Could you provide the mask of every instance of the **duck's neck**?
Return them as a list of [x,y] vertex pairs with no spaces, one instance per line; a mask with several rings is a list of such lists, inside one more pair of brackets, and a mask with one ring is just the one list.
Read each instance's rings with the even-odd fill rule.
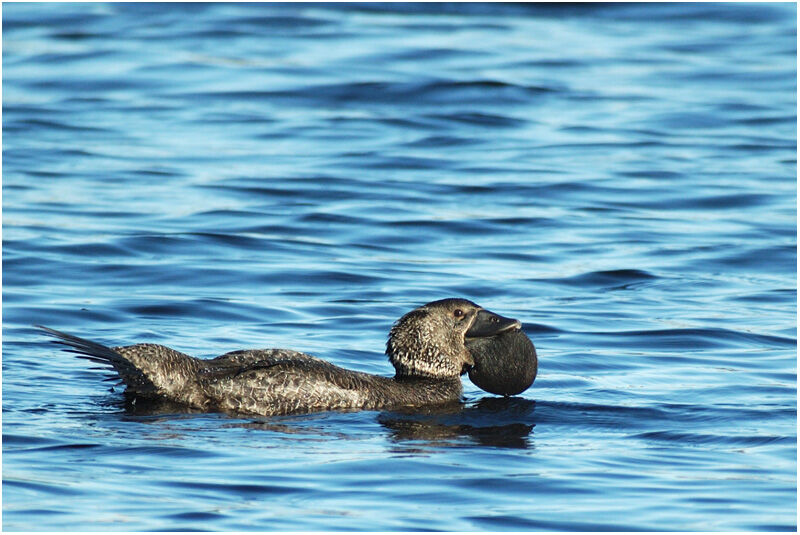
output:
[[391,379],[385,379],[382,395],[390,406],[422,406],[458,402],[462,393],[462,385],[460,377],[432,378],[417,376],[398,375]]

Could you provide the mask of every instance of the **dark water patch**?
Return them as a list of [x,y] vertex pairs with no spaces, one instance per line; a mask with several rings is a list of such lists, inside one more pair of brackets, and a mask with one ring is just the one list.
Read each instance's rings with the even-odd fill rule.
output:
[[558,333],[565,332],[560,329],[556,327],[540,324],[526,322],[522,322],[522,327],[525,332],[540,334],[554,333]]
[[[759,24],[778,21],[785,17],[785,12],[773,5],[740,5],[731,10],[719,9],[720,6],[715,6],[711,4],[697,4],[690,6],[686,11],[674,12],[665,11],[657,15],[667,22],[682,23],[686,21],[694,21],[699,22],[712,19],[721,21],[738,22],[748,22]],[[634,7],[629,12],[633,18],[641,16],[648,12],[652,17],[655,13],[651,10],[637,12]],[[645,6],[636,6],[642,8]]]
[[308,493],[311,489],[306,488],[275,485],[237,484],[216,483],[195,481],[163,481],[159,482],[162,486],[196,492],[202,495],[208,494],[226,497],[234,496],[254,498],[261,497],[267,497],[275,495],[298,494]]
[[[242,28],[238,29],[232,29],[219,28],[215,29],[203,29],[195,31],[188,31],[182,34],[182,37],[191,40],[204,40],[229,39],[246,38],[252,36],[257,32],[251,30]],[[180,64],[172,65],[171,68],[181,67],[185,68],[188,67],[188,64]],[[164,66],[156,66],[156,68],[164,68]]]
[[83,493],[81,490],[67,486],[49,482],[41,482],[22,480],[4,476],[3,481],[3,487],[8,489],[12,492],[16,489],[21,492],[31,495],[53,495],[65,497],[72,496],[78,496]]
[[776,272],[781,273],[791,269],[795,269],[797,264],[797,250],[796,245],[782,245],[759,248],[725,247],[716,248],[712,257],[696,261],[707,269],[711,268],[726,271],[737,269],[757,270],[765,273]]
[[588,142],[572,143],[546,144],[536,147],[537,150],[548,151],[552,151],[571,152],[576,150],[591,151],[598,151],[631,149],[643,149],[667,147],[669,144],[658,141],[643,140],[634,143],[628,142],[616,142],[612,141],[608,142]]
[[87,94],[98,93],[102,94],[136,90],[151,90],[165,84],[156,78],[145,80],[138,80],[111,78],[98,78],[78,78],[74,79],[68,78],[53,80],[30,82],[27,85],[29,89],[38,91],[42,90],[46,90],[50,92],[81,92]]
[[[518,253],[494,252],[494,258],[501,260],[507,260],[516,262],[527,263],[546,262],[547,258],[545,256],[541,255],[526,253]],[[505,220],[495,220],[491,222],[505,224],[516,224]]]
[[41,447],[44,445],[52,445],[56,440],[42,437],[19,435],[3,433],[2,439],[4,452],[8,446],[36,446]]
[[160,317],[167,318],[175,316],[202,318],[214,318],[218,320],[237,321],[252,320],[256,317],[255,311],[246,309],[239,304],[206,299],[198,299],[189,301],[177,301],[161,304],[151,304],[149,300],[144,304],[117,305],[119,309],[134,315],[144,317]]
[[662,408],[681,415],[681,420],[687,422],[718,423],[731,423],[741,419],[758,420],[767,421],[795,417],[797,412],[795,408],[781,408],[768,405],[762,408],[743,408],[736,406],[726,406],[721,404],[711,407],[680,403],[681,404],[664,404]]
[[710,445],[722,445],[742,447],[756,447],[771,444],[790,444],[796,442],[796,437],[772,436],[751,436],[729,435],[701,434],[695,434],[672,431],[658,431],[638,434],[633,436],[636,438],[651,441],[674,441],[682,444],[700,447]]
[[98,40],[106,39],[110,37],[109,33],[97,31],[58,31],[51,33],[51,38],[59,40],[74,41],[81,42],[95,39]]
[[16,514],[23,515],[30,515],[35,517],[46,518],[50,518],[53,516],[59,516],[72,514],[69,512],[56,509],[38,508],[33,508],[31,509],[20,509],[15,511]]
[[725,195],[705,197],[693,199],[684,199],[676,203],[680,208],[701,209],[705,208],[714,209],[739,209],[745,207],[756,207],[760,205],[766,204],[774,200],[774,196],[770,194],[735,194],[731,195]]
[[633,178],[663,179],[664,180],[678,180],[684,177],[683,175],[671,171],[667,171],[652,169],[646,169],[648,170],[626,171],[618,171],[616,174],[622,177]]
[[[673,77],[678,81],[682,81],[691,80],[700,83],[705,83],[711,85],[719,84],[725,86],[732,84],[736,84],[740,86],[751,86],[754,88],[762,88],[765,90],[772,90],[776,84],[784,83],[788,83],[789,72],[775,71],[767,73],[760,72],[756,70],[749,70],[729,69],[709,69],[703,72],[677,73]],[[698,126],[705,127],[704,123],[708,121],[714,121],[707,118],[701,118]]]
[[[47,247],[47,253],[60,253],[65,255],[82,257],[109,258],[129,257],[133,256],[131,251],[113,244],[103,243],[78,243],[76,244],[53,246]],[[112,214],[111,217],[123,218],[127,219],[138,214],[131,214],[119,213],[117,214]]]
[[369,251],[392,252],[400,252],[402,247],[398,244],[396,247],[391,245],[393,238],[387,237],[373,237],[374,243],[368,243],[357,241],[351,242],[349,246],[357,249]]
[[437,121],[496,128],[501,127],[512,128],[524,125],[526,121],[518,118],[500,115],[492,114],[469,112],[460,112],[462,113],[440,114],[433,114],[426,116]]
[[[325,122],[335,128],[342,128],[346,127],[355,128],[375,128],[379,130],[383,127],[400,131],[411,130],[416,130],[422,132],[428,132],[432,131],[439,132],[442,128],[436,122],[421,116],[414,116],[404,117],[393,115],[387,116],[378,116],[369,118],[344,116],[345,117],[330,117]],[[354,154],[351,151],[344,154]]]
[[[77,262],[67,262],[63,261],[53,262],[43,260],[27,270],[16,272],[7,276],[7,282],[17,285],[21,285],[32,288],[49,286],[50,282],[47,276],[54,269],[63,270],[62,280],[78,284],[90,284],[99,276],[112,276],[120,283],[130,283],[143,282],[143,277],[147,272],[138,268],[127,265]],[[30,259],[22,258],[16,261],[4,261],[4,268],[6,264],[31,265]],[[45,307],[37,307],[29,309],[18,308],[16,312],[21,313],[27,310],[31,311],[47,309]]]
[[193,214],[193,217],[204,221],[210,219],[228,220],[233,218],[234,220],[241,219],[246,221],[256,218],[261,215],[258,211],[242,210],[221,209],[219,210],[212,210]]
[[203,511],[191,511],[187,512],[174,514],[164,515],[165,519],[181,521],[218,521],[227,519],[228,515],[220,513],[214,513]]
[[170,253],[168,254],[190,253],[196,250],[196,244],[199,240],[187,239],[187,235],[177,234],[141,234],[135,235],[122,236],[116,240],[117,246],[127,250],[142,254],[159,254]]
[[262,32],[286,29],[291,30],[299,28],[315,28],[335,23],[331,20],[315,17],[303,16],[273,15],[275,16],[252,16],[227,19],[226,22],[234,27],[243,27],[248,28],[252,31]]
[[615,95],[605,94],[595,91],[577,91],[573,90],[568,93],[565,98],[570,101],[574,101],[578,103],[588,101],[604,101],[609,103],[618,102],[642,102],[642,103],[655,100],[654,97],[643,95],[625,94]]
[[661,408],[651,407],[604,405],[588,403],[559,402],[541,401],[536,402],[536,423],[540,425],[545,424],[575,426],[579,428],[608,428],[615,429],[621,432],[626,429],[649,428],[652,422],[657,422],[670,417],[669,412]]
[[29,453],[38,452],[48,452],[55,453],[61,451],[66,451],[90,449],[100,447],[100,444],[58,444],[60,445],[55,445],[32,448],[28,448],[24,450],[15,450],[8,453],[25,452]]
[[190,447],[180,447],[165,445],[150,445],[146,446],[138,446],[118,448],[112,452],[108,452],[108,456],[119,456],[124,457],[129,456],[139,456],[148,457],[152,456],[179,459],[196,459],[196,460],[217,458],[223,453],[216,451],[206,451]]
[[93,210],[81,210],[73,204],[69,204],[58,202],[45,202],[41,203],[33,203],[32,207],[38,214],[63,215],[68,215],[82,217],[89,217],[94,216],[101,218],[113,219],[117,218],[121,219],[131,217],[141,216],[143,214],[123,212],[110,210],[95,211]]
[[428,22],[429,23],[411,23],[398,25],[397,28],[400,31],[406,31],[424,33],[430,32],[433,33],[447,33],[461,31],[466,29],[498,31],[509,30],[508,26],[500,24],[482,23],[453,24]]
[[153,167],[149,168],[139,169],[127,171],[134,176],[163,177],[181,177],[186,176],[186,173],[174,168],[158,167]]
[[567,482],[552,480],[543,482],[535,478],[502,478],[482,477],[480,478],[464,478],[458,480],[457,486],[461,486],[474,490],[478,490],[495,493],[499,495],[509,495],[522,494],[533,495],[540,492],[546,492],[552,495],[558,495],[573,494],[577,495],[586,494],[595,494],[594,490],[573,486]]
[[42,19],[41,14],[34,12],[23,15],[19,14],[4,20],[4,28],[8,30],[22,30],[32,28],[38,28],[45,24],[52,27],[76,27],[89,26],[103,21],[105,17],[97,13],[63,12],[57,15],[52,13],[47,15],[46,19]]
[[535,425],[533,415],[535,407],[535,402],[520,398],[503,398],[487,397],[472,404],[463,410],[459,407],[443,408],[417,413],[385,412],[378,415],[378,422],[391,431],[392,440],[402,442],[413,440],[439,446],[462,446],[461,439],[468,438],[479,445],[507,448],[530,448],[530,436]]
[[192,532],[199,531],[197,532],[211,531],[209,530],[199,529],[195,527],[180,527],[178,528],[172,528],[168,531],[185,532]]
[[468,58],[483,57],[491,55],[489,51],[477,49],[451,48],[414,48],[414,49],[378,54],[374,56],[363,58],[364,61],[392,62],[396,61],[401,62],[435,62]]
[[617,344],[626,345],[622,340],[634,341],[641,340],[646,341],[648,346],[658,351],[680,348],[687,349],[700,349],[734,347],[796,347],[796,339],[738,331],[730,329],[716,328],[695,329],[683,328],[673,329],[642,331],[604,332],[586,333],[596,337],[593,343],[603,347],[608,347]]
[[387,223],[383,223],[382,226],[388,226],[394,228],[407,228],[428,233],[434,235],[441,233],[457,235],[462,234],[474,235],[479,234],[494,234],[494,229],[489,225],[482,222],[471,220],[427,221],[415,220],[409,221],[398,221]]
[[777,381],[783,383],[789,383],[796,382],[796,375],[791,373],[763,373],[757,373],[758,378],[767,379],[773,381]]
[[644,270],[630,269],[619,269],[621,270],[599,271],[591,272],[566,278],[554,279],[547,279],[548,282],[578,287],[593,287],[609,289],[628,289],[634,285],[657,280],[660,278]]
[[727,148],[733,151],[762,152],[787,151],[791,151],[797,147],[789,143],[742,143],[730,145]]
[[302,268],[297,268],[290,271],[273,271],[269,276],[272,281],[300,280],[304,286],[324,286],[332,283],[369,285],[378,283],[383,279],[380,277],[372,276],[360,273],[356,273],[345,271],[331,271]]
[[797,122],[797,115],[790,115],[788,116],[772,116],[752,117],[748,117],[740,119],[737,122],[744,125],[760,126],[762,125],[766,126],[779,125],[795,125]]
[[217,123],[225,125],[228,125],[236,123],[247,124],[270,125],[279,122],[273,118],[255,114],[227,112],[208,112],[196,121],[201,124]]
[[51,107],[40,105],[13,104],[3,103],[2,109],[4,114],[9,118],[14,118],[17,116],[27,118],[28,121],[33,121],[40,116],[62,116],[67,115],[66,111],[57,107]]
[[449,168],[450,164],[449,160],[430,158],[408,157],[395,156],[393,157],[375,157],[363,160],[356,166],[363,169],[408,170],[439,170]]
[[420,147],[424,148],[445,147],[450,147],[474,145],[481,142],[477,140],[463,137],[449,136],[428,136],[405,144],[406,147]]
[[14,184],[10,185],[3,185],[3,191],[30,191],[34,188],[31,186],[27,186],[20,184]]
[[44,130],[63,131],[96,132],[108,133],[113,132],[108,129],[89,126],[81,126],[69,124],[62,122],[34,119],[23,121],[14,121],[4,122],[3,130],[12,133],[22,132],[30,130]]
[[772,303],[781,302],[788,298],[789,300],[793,297],[796,303],[796,289],[774,289],[766,292],[744,295],[731,296],[730,299],[737,301],[759,303]]
[[217,244],[233,246],[239,248],[257,248],[263,245],[263,240],[237,234],[205,232],[195,232],[187,234],[189,236],[201,238],[201,241],[213,244]]
[[108,60],[108,56],[116,55],[116,52],[112,50],[93,50],[91,51],[66,53],[66,52],[38,54],[29,58],[29,61],[46,64],[48,63],[65,64],[76,62],[88,61],[98,59]]
[[475,522],[481,530],[524,531],[534,530],[555,531],[568,531],[572,530],[579,531],[645,531],[649,529],[612,522],[608,523],[602,522],[588,522],[535,520],[523,516],[513,515],[488,515],[486,516],[473,516],[467,517],[470,521]]
[[[80,149],[54,149],[43,153],[38,153],[39,160],[39,164],[59,161],[63,159],[69,159],[96,158],[101,156],[101,154]],[[3,154],[4,160],[8,159],[12,160],[19,159],[24,160],[29,158],[34,155],[27,149],[4,149]],[[58,177],[63,175],[54,173],[51,171],[45,171],[45,173],[53,173],[48,176]]]
[[509,65],[509,67],[516,68],[524,68],[529,67],[547,69],[572,68],[585,67],[589,64],[587,62],[572,58],[568,59],[558,58],[552,59],[544,59],[519,61]]
[[374,104],[385,103],[414,105],[451,103],[460,101],[485,102],[501,99],[505,102],[526,103],[536,96],[557,90],[543,86],[524,86],[493,80],[449,81],[448,80],[410,83],[375,81],[322,85],[310,87],[299,87],[293,90],[255,91],[225,91],[176,95],[181,98],[193,100],[259,100],[263,101],[276,100],[298,103],[332,102],[337,103],[357,102]]
[[[296,199],[301,202],[307,202],[312,200],[327,201],[348,200],[352,195],[349,191],[339,189],[319,187],[301,187],[287,183],[279,187],[231,185],[221,185],[217,184],[196,186],[204,189],[217,190],[223,192],[230,193],[247,198],[260,197],[264,199]],[[370,194],[362,194],[365,198],[369,198]]]
[[797,524],[795,523],[780,524],[770,523],[766,523],[764,524],[753,524],[749,529],[753,531],[780,532],[786,531],[789,532],[797,532]]

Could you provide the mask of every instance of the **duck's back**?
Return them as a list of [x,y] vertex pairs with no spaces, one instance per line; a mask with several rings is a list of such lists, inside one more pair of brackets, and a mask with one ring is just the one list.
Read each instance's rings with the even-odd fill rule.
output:
[[300,352],[282,349],[264,349],[235,351],[207,361],[200,361],[202,366],[197,375],[197,388],[207,396],[207,408],[233,412],[271,415],[345,409],[368,408],[380,397],[390,379],[344,369],[322,360]]

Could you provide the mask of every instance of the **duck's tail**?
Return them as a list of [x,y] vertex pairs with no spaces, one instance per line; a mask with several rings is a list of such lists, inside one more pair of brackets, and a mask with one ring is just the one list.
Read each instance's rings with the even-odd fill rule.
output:
[[156,388],[152,381],[146,376],[143,370],[124,356],[117,350],[122,348],[113,349],[98,343],[39,325],[33,325],[57,340],[52,341],[68,347],[65,351],[76,354],[80,358],[96,363],[108,366],[115,371],[123,382],[136,393],[144,394],[155,392]]

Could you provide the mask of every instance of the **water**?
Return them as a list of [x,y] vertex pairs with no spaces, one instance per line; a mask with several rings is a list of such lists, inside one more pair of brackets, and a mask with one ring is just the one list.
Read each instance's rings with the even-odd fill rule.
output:
[[[795,5],[315,5],[3,5],[3,528],[10,530],[796,530],[796,9]],[[416,305],[448,296],[462,296],[521,321],[540,352],[539,376],[531,389],[509,401],[486,394],[465,380],[465,406],[459,411],[332,413],[269,419],[131,410],[90,365],[58,350],[30,326],[36,322],[113,345],[152,341],[205,357],[240,348],[288,346],[354,369],[390,375],[383,347],[391,322]]]

